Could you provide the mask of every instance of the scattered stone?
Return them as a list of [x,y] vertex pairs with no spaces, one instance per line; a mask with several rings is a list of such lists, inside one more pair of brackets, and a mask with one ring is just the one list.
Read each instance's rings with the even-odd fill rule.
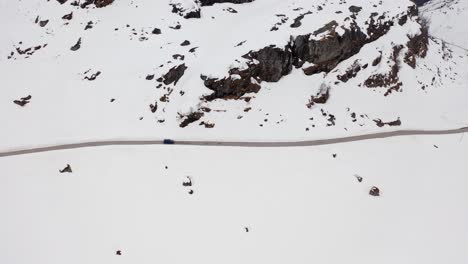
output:
[[48,24],[49,20],[44,20],[39,22],[40,27],[44,27]]
[[350,5],[349,10],[350,12],[358,14],[356,13],[359,13],[362,9],[362,7],[354,6],[355,5],[351,6]]
[[353,176],[355,176],[358,181],[358,182],[362,182],[363,180],[364,179],[360,176],[356,174]]
[[161,81],[166,85],[168,85],[174,83],[175,86],[177,83],[184,74],[187,67],[186,68],[185,64],[181,64],[177,66],[175,66],[172,68],[163,76],[162,77]]
[[322,83],[320,87],[319,91],[316,96],[311,96],[307,105],[306,105],[309,109],[316,104],[324,104],[328,101],[330,94],[329,95],[330,88],[329,86],[323,83]]
[[370,190],[369,193],[369,195],[374,196],[380,196],[380,191],[378,187],[373,186]]
[[175,54],[171,57],[173,57],[173,59],[180,60],[184,60],[185,58],[185,56],[180,54]]
[[190,41],[186,40],[179,45],[183,46],[187,46],[191,44]]
[[81,48],[81,38],[79,38],[76,44],[71,47],[70,50],[75,51],[76,51]]
[[23,107],[27,104],[31,102],[29,101],[33,98],[31,97],[33,96],[29,95],[28,96],[20,98],[20,100],[14,100],[13,102],[18,105],[22,107]]
[[169,28],[176,30],[182,29],[180,28],[182,27],[179,22],[176,26],[169,26]]
[[84,78],[85,80],[92,81],[96,80],[96,79],[101,73],[101,71],[97,71],[97,72],[91,75],[90,77],[86,76]]
[[151,104],[149,105],[150,109],[151,112],[154,113],[156,112],[158,107],[157,102],[157,101],[153,104]]
[[62,19],[67,20],[72,20],[73,16],[73,12],[72,12],[68,14],[67,14],[62,17]]
[[152,75],[147,75],[145,79],[148,80],[153,80],[155,76],[154,74]]
[[402,123],[399,117],[397,120],[389,122],[384,122],[380,119],[377,119],[373,120],[379,128],[380,127],[384,127],[385,125],[392,126],[401,126]]
[[293,24],[290,25],[291,28],[297,28],[301,26],[302,24],[302,20],[305,16],[306,15],[312,14],[313,13],[309,11],[309,12],[299,15],[294,21]]
[[116,253],[116,255],[121,256],[122,254],[121,250],[117,250]]
[[186,127],[190,124],[199,120],[204,116],[204,113],[202,112],[194,112],[187,115],[185,118],[181,123],[179,126],[182,128]]
[[192,180],[190,176],[186,176],[186,180],[184,181],[183,181],[182,185],[185,187],[192,187]]
[[61,170],[58,171],[61,173],[72,173],[72,169],[70,165],[68,163],[67,166]]
[[243,41],[239,43],[234,47],[238,47],[241,46],[247,42],[245,41]]
[[92,29],[93,27],[93,21],[89,21],[85,27],[84,30]]
[[224,10],[231,13],[238,13],[237,10],[234,9],[230,7],[229,7],[226,9]]
[[154,28],[152,32],[152,34],[158,35],[162,33],[160,29],[158,28]]

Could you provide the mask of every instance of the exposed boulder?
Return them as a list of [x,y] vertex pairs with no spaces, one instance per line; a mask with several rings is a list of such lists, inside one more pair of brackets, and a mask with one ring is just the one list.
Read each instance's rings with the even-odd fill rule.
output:
[[210,6],[217,3],[227,3],[240,4],[253,2],[255,0],[199,0],[202,6]]
[[200,3],[196,0],[173,0],[169,3],[172,7],[172,12],[177,14],[187,19],[192,18],[200,18],[201,16]]
[[377,187],[374,186],[370,189],[369,194],[369,195],[377,197],[380,196],[380,189]]
[[249,53],[243,56],[250,61],[247,69],[232,68],[229,72],[230,76],[222,79],[209,79],[205,78],[205,86],[215,92],[205,98],[208,100],[212,100],[218,98],[224,98],[237,99],[247,93],[258,92],[260,88],[259,82],[263,81],[272,82],[276,82],[280,80],[282,76],[289,74],[292,69],[292,54],[288,48],[283,49],[273,46],[269,46],[258,51]]
[[384,122],[380,119],[377,119],[373,120],[376,124],[378,127],[391,126],[401,126],[402,123],[399,117],[397,120],[392,121],[388,122]]
[[403,45],[393,46],[393,51],[389,59],[392,64],[388,73],[382,74],[382,73],[371,75],[364,83],[365,86],[371,88],[383,87],[388,88],[387,93],[386,91],[385,96],[389,95],[393,91],[399,91],[402,84],[399,79],[399,68],[400,70],[399,61],[399,57],[400,53],[403,48]]
[[31,97],[33,96],[29,95],[28,96],[20,98],[19,100],[14,100],[13,102],[18,105],[22,107],[23,107],[27,104],[31,102],[29,101],[33,98]]
[[362,9],[362,7],[352,5],[352,6],[349,7],[349,11],[353,13],[359,13]]
[[185,116],[182,117],[184,118],[183,120],[179,126],[182,128],[186,127],[190,124],[199,120],[204,116],[204,113],[202,112],[193,112]]
[[330,87],[327,85],[323,83],[322,83],[320,87],[319,91],[315,96],[311,96],[310,100],[309,98],[309,103],[306,105],[308,108],[312,108],[315,104],[324,104],[328,101],[330,94]]
[[87,8],[88,6],[93,5],[98,8],[106,7],[114,2],[114,0],[86,0],[79,6],[82,8]]
[[[292,47],[294,59],[294,65],[297,67],[301,67],[305,61],[314,64],[303,71],[308,75],[310,75],[321,72],[328,72],[335,68],[340,62],[358,53],[362,47],[368,42],[367,36],[362,32],[360,28],[356,26],[352,26],[351,29],[345,29],[343,36],[336,33],[333,21],[325,26],[330,30],[327,36],[318,40],[310,39],[311,35],[298,36],[294,41]],[[320,28],[318,32],[322,31]]]
[[162,78],[162,82],[166,85],[168,85],[174,83],[175,86],[177,83],[184,74],[187,67],[184,65],[186,64],[181,64],[177,66],[175,66],[168,71]]

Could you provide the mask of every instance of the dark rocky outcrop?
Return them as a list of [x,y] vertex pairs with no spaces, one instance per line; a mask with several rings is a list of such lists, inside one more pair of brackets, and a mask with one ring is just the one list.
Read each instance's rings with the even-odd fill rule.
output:
[[409,40],[407,44],[408,51],[406,53],[404,58],[404,62],[413,68],[416,68],[416,63],[417,57],[425,58],[427,54],[429,43],[429,39],[428,28],[425,20],[421,20],[421,33],[414,36],[408,36]]
[[184,41],[179,45],[182,46],[189,46],[191,44],[190,41],[186,40]]
[[210,6],[217,3],[227,3],[240,4],[253,2],[255,0],[199,0],[202,6]]
[[332,28],[327,36],[319,40],[310,39],[310,35],[302,36],[297,37],[293,43],[293,55],[295,59],[294,63],[296,67],[301,67],[304,62],[314,63],[314,65],[305,69],[304,72],[308,75],[310,75],[321,72],[328,72],[335,68],[340,62],[358,53],[363,45],[369,42],[366,36],[358,26],[352,26],[351,29],[346,29],[344,35],[339,35],[334,31],[333,23],[330,23],[325,26]]
[[[201,5],[194,8],[191,10],[187,10],[179,3],[171,3],[172,8],[172,12],[178,14],[183,17],[187,19],[194,18],[200,18],[201,16],[201,12],[200,6],[206,6],[210,6],[215,4],[218,3],[227,3],[240,4],[252,2],[255,0],[197,0],[195,2],[197,5]],[[231,8],[229,8],[225,10],[232,13],[237,13],[237,11]]]
[[194,122],[195,122],[201,119],[204,115],[204,113],[202,112],[193,112],[184,117],[184,119],[179,126],[182,128],[183,128]]
[[184,65],[186,64],[181,64],[177,66],[175,66],[168,71],[161,79],[157,79],[161,81],[166,85],[168,85],[174,83],[175,86],[177,83],[184,74],[187,67]]
[[70,165],[71,164],[66,164],[68,165],[64,168],[58,171],[61,173],[72,173],[72,169]]
[[259,82],[263,81],[272,82],[278,82],[282,76],[289,74],[292,69],[292,54],[290,50],[278,48],[274,46],[270,46],[255,52],[251,52],[243,56],[243,57],[252,61],[256,60],[260,63],[250,63],[247,69],[244,70],[236,68],[230,70],[230,76],[223,79],[205,79],[205,86],[215,92],[205,98],[208,100],[213,100],[217,98],[224,98],[237,99],[247,93],[258,92],[260,88]]
[[[247,69],[232,68],[229,72],[229,76],[222,79],[202,78],[206,87],[213,90],[213,94],[204,98],[208,100],[221,99],[240,99],[245,93],[258,92],[261,81],[272,82],[277,82],[281,77],[290,73],[293,65],[297,68],[303,67],[306,62],[313,65],[303,69],[305,75],[311,75],[322,72],[330,72],[341,62],[357,54],[363,46],[378,39],[387,33],[394,24],[393,20],[377,13],[372,13],[367,22],[366,35],[360,27],[353,22],[349,28],[344,28],[344,33],[338,34],[335,29],[339,26],[336,21],[332,21],[310,34],[291,37],[291,41],[284,47],[269,46],[257,51],[252,51],[242,57],[248,60]],[[398,71],[399,67],[397,58],[402,47],[395,47],[393,59],[395,63],[388,75],[372,76],[364,83],[367,87],[390,86],[387,95],[393,90],[398,90],[401,84],[398,80]],[[340,76],[343,82],[355,76],[364,66],[359,66],[344,75]],[[405,13],[409,16],[417,16],[417,9],[415,5]],[[359,7],[350,7],[351,11],[355,13],[361,12]],[[419,50],[418,45],[414,44],[415,50]],[[379,63],[381,58],[372,64]]]
[[187,19],[192,18],[201,18],[201,11],[199,7],[193,9],[188,12],[182,6],[182,5],[175,3],[173,3],[171,4],[172,8],[172,13],[174,13],[178,14],[183,17]]
[[62,19],[67,20],[71,20],[73,17],[73,12],[72,12],[68,14],[67,14],[62,17]]
[[338,75],[337,77],[339,80],[343,82],[347,82],[348,80],[353,78],[357,76],[357,75],[361,70],[362,69],[360,64],[358,62],[354,62],[346,71],[343,75]]
[[369,194],[369,195],[378,197],[379,195],[380,197],[380,189],[377,187],[374,186],[370,189]]
[[313,13],[309,11],[309,12],[302,14],[295,18],[293,24],[290,25],[290,27],[295,28],[297,28],[301,26],[302,24],[302,18],[303,20],[306,15],[312,14]]
[[362,9],[362,7],[352,5],[352,6],[349,7],[349,11],[353,13],[359,13]]
[[91,5],[93,5],[98,8],[106,7],[114,2],[114,0],[86,0],[79,6],[82,8],[86,8]]
[[13,103],[14,103],[22,107],[23,107],[27,104],[31,102],[29,101],[33,98],[31,97],[33,96],[29,95],[28,96],[20,98],[19,100],[14,100]]
[[97,71],[97,72],[88,77],[89,76],[85,76],[84,79],[89,81],[93,81],[97,79],[96,78],[100,75],[101,75],[101,71]]
[[309,99],[309,103],[306,105],[309,109],[313,107],[316,104],[325,104],[328,100],[330,96],[330,87],[324,84],[322,84],[318,93],[316,94],[318,95],[313,96]]
[[81,45],[81,38],[79,38],[76,44],[71,47],[70,50],[74,51],[78,51],[76,50],[80,49]]
[[377,119],[373,120],[376,124],[379,127],[383,127],[387,125],[388,126],[401,126],[402,123],[399,117],[397,120],[392,121],[388,122],[384,122],[380,119]]
[[393,91],[399,91],[402,84],[399,79],[399,71],[400,67],[398,58],[403,47],[402,45],[398,45],[393,47],[393,51],[391,56],[389,59],[392,64],[389,72],[385,74],[375,74],[370,76],[364,83],[365,86],[371,88],[383,87],[388,88],[387,93],[386,91],[385,96],[389,95]]
[[43,21],[39,21],[39,23],[40,27],[44,27],[48,24],[49,20],[41,20]]

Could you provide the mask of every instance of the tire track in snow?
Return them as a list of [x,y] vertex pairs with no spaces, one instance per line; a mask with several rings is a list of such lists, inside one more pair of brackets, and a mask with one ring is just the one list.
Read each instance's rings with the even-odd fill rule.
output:
[[[363,141],[377,139],[382,139],[395,137],[408,136],[442,135],[461,134],[468,132],[468,127],[445,130],[401,130],[360,135],[336,138],[314,140],[302,141],[293,141],[289,142],[285,141],[277,142],[248,142],[226,141],[175,141],[174,145],[191,146],[231,147],[281,147],[301,147],[318,146]],[[55,145],[44,147],[14,150],[10,151],[0,152],[0,157],[4,157],[15,156],[38,153],[65,150],[96,147],[111,146],[137,146],[160,145],[165,145],[163,140],[121,140],[117,141],[95,141]]]

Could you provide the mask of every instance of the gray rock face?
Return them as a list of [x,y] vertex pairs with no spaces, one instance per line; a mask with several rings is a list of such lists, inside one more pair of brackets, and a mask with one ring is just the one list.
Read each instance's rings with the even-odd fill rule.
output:
[[227,3],[240,4],[252,2],[255,0],[199,0],[202,6],[210,6],[217,3]]
[[199,7],[189,12],[184,12],[187,10],[185,10],[178,4],[171,4],[172,8],[172,12],[180,15],[187,19],[192,18],[201,18],[201,11]]
[[[204,78],[206,88],[212,89],[214,93],[204,98],[210,100],[219,99],[238,99],[246,93],[259,92],[261,81],[276,82],[291,72],[293,66],[300,69],[306,61],[314,65],[303,70],[305,74],[310,75],[322,72],[330,72],[341,62],[357,54],[363,46],[378,39],[387,33],[394,24],[392,20],[386,20],[384,16],[373,13],[369,18],[368,28],[362,29],[353,24],[341,36],[334,30],[338,25],[336,21],[332,21],[321,28],[310,34],[291,37],[290,43],[283,48],[272,46],[266,47],[257,51],[252,51],[242,57],[251,61],[246,69],[240,69],[234,68],[229,71],[230,76],[222,79],[212,79]],[[413,46],[414,54],[424,55],[424,45],[419,45],[408,43],[409,48]],[[415,5],[407,11],[406,15],[410,17],[417,16],[418,12]],[[359,12],[360,7],[352,7],[352,11]],[[326,33],[326,37],[316,38],[318,36]],[[414,43],[422,43],[416,37]],[[410,55],[407,61],[411,61]],[[367,35],[362,31],[366,30]],[[259,61],[254,64],[254,60]],[[206,2],[213,2],[208,0]]]
[[258,92],[260,88],[260,81],[276,82],[280,80],[282,76],[289,74],[292,69],[292,54],[288,48],[282,49],[274,46],[270,46],[255,52],[251,52],[243,56],[245,59],[256,60],[260,63],[251,63],[247,69],[243,70],[235,68],[230,70],[230,75],[239,75],[241,79],[230,77],[219,80],[215,79],[205,79],[205,86],[214,91],[214,93],[206,97],[207,100],[212,100],[218,98],[225,98],[236,99],[247,93]]
[[334,30],[330,33],[329,37],[318,40],[311,40],[309,35],[299,36],[294,40],[292,49],[296,67],[301,67],[305,61],[316,65],[303,70],[308,76],[319,72],[329,72],[334,68],[342,61],[358,53],[362,47],[367,43],[367,36],[357,27],[353,27],[353,28],[346,30],[344,34],[340,36]]

